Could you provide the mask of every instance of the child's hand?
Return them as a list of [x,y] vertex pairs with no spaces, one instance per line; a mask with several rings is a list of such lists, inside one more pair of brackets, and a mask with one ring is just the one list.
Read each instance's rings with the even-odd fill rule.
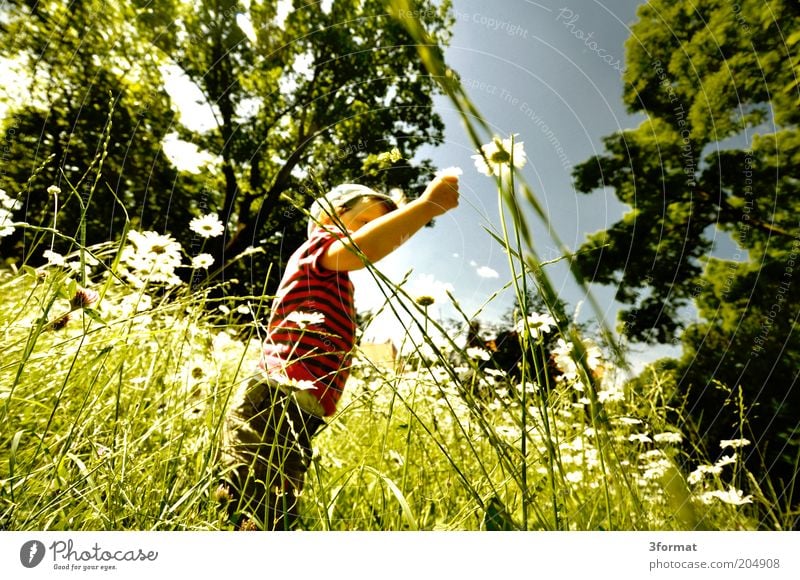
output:
[[420,202],[425,203],[431,213],[431,218],[440,215],[458,206],[459,201],[458,182],[458,177],[453,175],[448,175],[435,178],[428,186],[420,197]]

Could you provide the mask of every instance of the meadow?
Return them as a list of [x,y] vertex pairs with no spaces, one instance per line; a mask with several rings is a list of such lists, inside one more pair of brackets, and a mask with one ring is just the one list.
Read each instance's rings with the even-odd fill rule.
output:
[[[302,499],[303,528],[311,530],[674,530],[780,528],[779,517],[761,522],[771,503],[762,495],[739,491],[747,476],[738,457],[745,440],[722,442],[728,453],[715,463],[697,463],[697,449],[690,460],[689,439],[674,422],[681,410],[670,407],[674,387],[653,374],[648,381],[625,382],[609,353],[589,341],[578,350],[549,313],[531,313],[517,322],[522,349],[527,353],[514,376],[487,363],[492,353],[454,340],[432,341],[433,331],[393,365],[377,365],[355,352],[355,369],[338,412],[315,440],[314,457]],[[0,375],[0,474],[0,528],[9,530],[231,530],[217,493],[220,472],[216,461],[221,423],[233,391],[251,375],[258,361],[269,297],[211,299],[213,288],[202,283],[208,262],[188,255],[170,236],[132,230],[120,243],[82,248],[64,257],[46,249],[47,265],[2,272]],[[563,335],[551,357],[559,372],[540,374],[547,360],[542,341],[552,331]],[[432,331],[440,322],[425,318],[427,299],[404,301]],[[204,216],[189,227],[212,235],[216,216]],[[191,285],[176,277],[181,268],[191,271]],[[43,229],[45,241],[55,230]]]

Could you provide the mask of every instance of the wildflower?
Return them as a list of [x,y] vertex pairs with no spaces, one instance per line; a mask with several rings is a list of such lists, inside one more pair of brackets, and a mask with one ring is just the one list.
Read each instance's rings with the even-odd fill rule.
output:
[[46,328],[56,331],[61,330],[69,323],[71,319],[71,313],[66,313],[48,324]]
[[648,443],[652,442],[651,438],[647,434],[641,433],[636,433],[629,435],[628,440],[632,442],[636,441],[640,443]]
[[150,296],[143,293],[126,295],[119,304],[121,312],[123,316],[129,316],[135,313],[143,312],[151,308],[152,304],[152,300]]
[[5,191],[0,188],[0,238],[13,234],[15,230],[14,226],[12,226],[12,215],[14,211],[18,210],[22,207],[22,203],[7,196]]
[[471,347],[466,349],[467,356],[471,359],[479,359],[485,361],[489,361],[491,357],[487,351],[481,348],[477,347]]
[[708,475],[717,476],[721,474],[722,470],[720,466],[713,465],[699,465],[687,478],[688,483],[693,485],[701,483],[707,474]]
[[229,307],[223,304],[221,305],[219,305],[218,308],[223,314],[227,315],[231,313],[231,311]]
[[731,486],[727,491],[719,490],[714,490],[704,493],[699,496],[700,501],[707,504],[715,498],[724,503],[738,506],[750,503],[752,503],[752,495],[744,496],[743,491],[735,488]]
[[61,188],[55,185],[50,185],[47,189],[47,193],[51,196],[58,196],[61,192]]
[[650,481],[656,480],[662,478],[672,466],[668,459],[662,457],[650,462],[645,466],[642,476],[645,480]]
[[12,212],[4,207],[0,207],[0,238],[13,234],[16,229],[11,225],[12,221]]
[[565,473],[565,479],[572,483],[579,483],[584,479],[584,475],[582,471],[573,471]]
[[[251,311],[248,305],[243,304],[238,306],[237,305],[236,311],[238,314],[247,315],[251,314]],[[324,319],[324,315],[320,315],[323,316],[323,321]]]
[[293,379],[289,378],[281,384],[291,391],[308,391],[316,389],[316,385],[313,381],[309,380],[299,379]]
[[197,218],[193,218],[190,222],[189,227],[192,231],[204,238],[216,237],[222,234],[225,228],[223,223],[219,219],[217,213],[210,213],[210,214]]
[[213,256],[207,253],[201,253],[194,257],[191,264],[193,269],[207,269],[213,264],[214,260]]
[[715,467],[723,467],[723,466],[736,463],[738,457],[736,453],[732,454],[734,455],[728,456],[724,456],[715,463]]
[[421,295],[416,298],[415,302],[419,305],[423,307],[428,307],[435,303],[435,299],[431,296],[427,295]]
[[629,425],[629,426],[642,424],[642,420],[635,418],[622,416],[624,417],[619,417],[615,420],[624,425]]
[[522,142],[514,142],[512,148],[512,141],[516,134],[511,138],[502,140],[498,137],[494,137],[491,143],[483,145],[480,150],[484,153],[472,156],[477,170],[485,175],[490,176],[496,175],[501,176],[505,175],[509,171],[511,164],[515,167],[520,168],[524,166],[526,162],[526,156]]
[[[12,212],[21,209],[22,203],[18,200],[13,199],[6,194],[5,190],[0,189],[0,208]],[[0,224],[2,221],[0,219]]]
[[625,397],[623,389],[621,387],[612,385],[608,388],[599,391],[597,395],[598,402],[602,404],[616,402],[624,401]]
[[174,273],[175,268],[181,266],[181,245],[170,236],[159,234],[153,231],[139,232],[132,230],[129,234],[130,245],[123,249],[120,262],[120,269],[121,275],[137,288],[143,287],[147,281],[174,286],[180,284],[181,280]]
[[729,448],[735,449],[752,444],[749,440],[742,438],[743,439],[723,440],[720,441],[720,446],[722,449]]
[[548,314],[543,314],[533,313],[517,323],[516,332],[523,335],[526,325],[532,338],[536,339],[549,332],[556,323],[552,316]]
[[657,449],[653,449],[643,453],[639,454],[639,458],[643,460],[650,461],[654,461],[661,460],[664,456],[663,452]]
[[65,266],[65,261],[64,257],[60,254],[51,250],[45,250],[42,255],[47,261],[47,265],[61,266]]
[[220,484],[213,493],[213,500],[218,503],[224,504],[232,499],[232,495],[228,486],[223,484]]
[[76,310],[82,308],[88,308],[98,301],[100,296],[98,292],[92,289],[78,288],[75,294],[70,301],[71,309]]
[[[92,267],[99,265],[100,261],[86,252],[83,257],[83,263],[88,272]],[[75,273],[80,273],[82,266],[80,260],[73,260],[65,264]]]
[[285,320],[293,322],[303,329],[308,325],[315,325],[324,323],[325,318],[324,314],[317,312],[310,312],[294,311],[286,316]]
[[681,443],[682,439],[682,434],[675,432],[663,432],[663,433],[654,434],[653,438],[656,443],[677,444]]

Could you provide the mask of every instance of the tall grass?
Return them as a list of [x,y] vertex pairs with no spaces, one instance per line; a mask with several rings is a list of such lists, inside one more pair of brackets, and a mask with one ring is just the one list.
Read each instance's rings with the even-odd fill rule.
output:
[[[749,507],[707,501],[703,493],[726,490],[717,469],[690,486],[681,473],[684,455],[674,436],[659,444],[657,434],[673,432],[663,401],[670,398],[655,377],[647,392],[628,392],[611,385],[598,391],[606,422],[596,427],[588,401],[574,383],[536,384],[478,369],[478,361],[454,343],[441,344],[426,338],[401,368],[379,368],[361,356],[338,413],[315,441],[315,455],[303,499],[304,525],[310,529],[721,529],[757,527]],[[227,529],[229,525],[213,496],[218,476],[215,462],[220,426],[231,392],[253,370],[260,352],[256,323],[234,323],[230,317],[244,303],[208,304],[207,289],[135,288],[115,281],[98,304],[77,310],[69,299],[76,290],[67,268],[52,266],[2,274],[0,377],[0,458],[0,521],[3,529]],[[86,249],[103,263],[115,264],[114,247]],[[400,301],[394,307],[415,308],[414,302]],[[429,319],[429,337],[439,323]],[[71,310],[70,321],[56,324]]]

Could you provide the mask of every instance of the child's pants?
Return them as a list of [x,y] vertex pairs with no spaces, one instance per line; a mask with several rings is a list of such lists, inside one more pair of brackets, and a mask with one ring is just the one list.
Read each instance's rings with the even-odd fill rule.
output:
[[237,395],[227,416],[222,444],[222,463],[228,472],[226,477],[231,489],[232,501],[229,505],[229,512],[240,527],[243,519],[249,519],[259,530],[289,530],[295,526],[298,518],[297,504],[312,454],[310,440],[324,423],[323,419],[306,412],[299,407],[294,397],[284,392],[272,381],[252,379]]

